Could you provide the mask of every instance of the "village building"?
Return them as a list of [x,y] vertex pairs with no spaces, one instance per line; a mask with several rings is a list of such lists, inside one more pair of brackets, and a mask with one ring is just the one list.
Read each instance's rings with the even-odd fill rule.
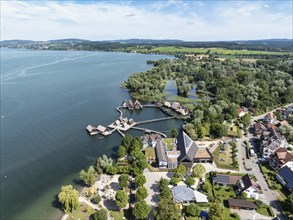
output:
[[158,166],[160,168],[167,168],[168,164],[168,160],[167,156],[166,149],[164,142],[161,140],[157,142],[156,147],[155,146],[156,151]]
[[263,133],[264,132],[268,130],[268,129],[263,123],[259,122],[258,122],[254,124],[254,133],[260,138]]
[[180,108],[180,104],[177,102],[173,102],[171,106],[171,108],[175,111],[176,111]]
[[170,102],[165,101],[163,105],[168,108],[172,108],[170,107],[172,106]]
[[228,204],[229,208],[234,209],[244,209],[253,210],[257,208],[257,205],[255,203],[245,200],[239,199],[235,199],[231,198],[229,199],[228,200]]
[[211,154],[207,148],[199,148],[195,142],[183,131],[181,131],[177,138],[177,147],[180,152],[180,156],[178,158],[179,163],[185,166],[185,167],[189,169],[193,166],[194,162],[212,162],[213,158]]
[[142,108],[143,108],[141,104],[137,99],[134,103],[134,109],[137,110],[142,110]]
[[227,186],[225,185],[229,185],[233,186],[238,184],[237,183],[241,178],[241,176],[235,176],[224,174],[215,174],[217,175],[213,177],[213,183],[215,184],[222,185]]
[[248,198],[257,199],[258,199],[259,195],[260,186],[255,183],[255,181],[250,178],[248,174],[244,175],[246,176],[241,177],[241,178],[237,183],[237,193],[240,194],[243,192],[245,192]]
[[272,112],[268,113],[268,114],[264,116],[263,120],[267,123],[274,123],[274,122],[277,118],[275,114]]
[[194,190],[186,185],[176,185],[172,190],[173,201],[177,203],[181,203],[185,204],[192,203],[207,203],[208,201],[207,196],[195,190]]
[[158,134],[150,133],[152,134],[147,134],[143,136],[140,137],[141,141],[142,139],[143,144],[143,148],[150,147],[156,148],[155,147],[158,141],[160,141],[162,138],[162,136]]
[[237,115],[238,117],[242,117],[246,114],[248,113],[248,109],[244,107],[241,107],[237,109]]
[[86,128],[86,129],[90,135],[94,135],[98,134],[98,132],[96,128],[91,125],[88,125]]
[[282,167],[289,162],[293,162],[293,154],[289,152],[286,148],[279,148],[271,155],[269,163],[272,168],[277,171],[281,169],[281,167]]
[[291,192],[293,192],[293,173],[292,166],[290,169],[290,167],[286,165],[282,167],[279,171],[276,177],[279,182]]

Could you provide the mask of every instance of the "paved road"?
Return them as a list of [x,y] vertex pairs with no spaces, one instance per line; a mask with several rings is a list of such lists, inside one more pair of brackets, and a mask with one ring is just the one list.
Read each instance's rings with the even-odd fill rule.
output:
[[264,216],[258,213],[254,210],[248,210],[240,209],[242,210],[235,209],[231,209],[232,214],[233,213],[235,213],[239,214],[241,220],[268,220],[273,218],[265,216]]

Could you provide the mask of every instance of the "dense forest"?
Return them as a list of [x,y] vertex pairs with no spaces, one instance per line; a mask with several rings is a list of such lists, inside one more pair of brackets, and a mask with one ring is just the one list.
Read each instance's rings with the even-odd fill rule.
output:
[[[222,124],[224,120],[230,120],[237,117],[237,109],[241,106],[248,108],[253,112],[258,113],[264,112],[270,109],[293,101],[293,66],[292,62],[274,59],[275,60],[258,60],[255,62],[247,62],[227,59],[223,61],[213,59],[209,59],[198,61],[191,58],[181,58],[170,60],[159,60],[154,63],[154,68],[146,72],[136,73],[129,77],[126,86],[135,98],[151,101],[164,101],[164,91],[167,80],[176,80],[177,88],[177,94],[180,96],[187,96],[193,86],[197,85],[197,94],[202,98],[200,104],[194,104],[192,117],[188,121],[186,129],[193,138],[203,137],[209,134],[215,137],[223,136],[227,132]],[[207,93],[209,97],[206,98]]]

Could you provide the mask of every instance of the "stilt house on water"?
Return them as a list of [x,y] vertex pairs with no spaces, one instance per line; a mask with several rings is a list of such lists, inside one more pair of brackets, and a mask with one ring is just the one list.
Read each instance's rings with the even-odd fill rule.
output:
[[127,108],[130,110],[134,110],[133,109],[137,110],[141,110],[143,108],[140,102],[137,100],[133,103],[131,100],[126,101],[125,99],[122,104],[122,107]]
[[90,135],[97,135],[98,133],[97,128],[93,127],[92,125],[88,125],[86,128],[86,129]]

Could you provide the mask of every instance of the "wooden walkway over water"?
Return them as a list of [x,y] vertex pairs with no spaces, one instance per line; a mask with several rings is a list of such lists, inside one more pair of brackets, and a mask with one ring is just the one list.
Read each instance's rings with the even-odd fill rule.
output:
[[[116,131],[123,137],[126,135],[121,131],[126,131],[130,129],[133,129],[151,133],[155,133],[159,134],[164,137],[168,137],[166,135],[158,131],[147,129],[146,128],[134,127],[137,125],[149,123],[162,121],[166,120],[175,119],[176,117],[174,116],[170,116],[172,117],[168,117],[153,119],[135,122],[134,120],[132,124],[126,124],[126,127],[121,127],[121,125],[115,125],[115,122],[114,122],[108,126],[107,125],[108,131],[101,133],[103,132],[99,132],[97,133],[104,135],[102,136],[106,136],[110,135]],[[120,115],[118,120],[122,119],[120,118],[124,119],[122,109],[127,109],[127,107],[119,106],[115,109],[119,112]],[[143,108],[158,108],[162,110],[157,104],[148,104],[146,105],[142,105]],[[165,114],[167,113],[163,111]],[[112,130],[109,129],[111,128]]]

